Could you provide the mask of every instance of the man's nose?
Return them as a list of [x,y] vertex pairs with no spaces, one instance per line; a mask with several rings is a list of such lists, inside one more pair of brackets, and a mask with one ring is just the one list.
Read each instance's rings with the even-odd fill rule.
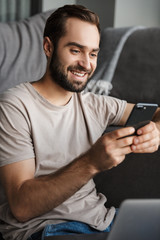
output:
[[91,64],[89,56],[86,55],[82,57],[79,61],[79,65],[83,67],[85,69],[89,71],[91,70]]

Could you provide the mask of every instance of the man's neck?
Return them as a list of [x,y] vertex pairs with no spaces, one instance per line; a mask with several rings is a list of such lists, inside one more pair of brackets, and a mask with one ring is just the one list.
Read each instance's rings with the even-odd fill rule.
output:
[[72,92],[67,91],[62,88],[51,79],[45,76],[40,79],[40,80],[33,83],[32,84],[32,85],[38,93],[42,96],[48,101],[54,105],[59,106],[63,106],[67,104],[70,100],[73,94]]

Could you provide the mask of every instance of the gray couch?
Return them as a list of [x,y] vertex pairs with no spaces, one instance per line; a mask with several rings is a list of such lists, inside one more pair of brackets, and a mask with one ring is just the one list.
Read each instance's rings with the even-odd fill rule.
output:
[[35,81],[41,77],[44,73],[46,65],[46,58],[43,52],[43,45],[42,47],[43,40],[43,31],[46,19],[52,11],[47,12],[38,14],[23,21],[7,23],[0,23],[0,92],[1,92],[20,83],[28,81]]
[[[101,51],[99,57],[97,69],[93,77],[96,81],[99,80],[110,83],[113,87],[110,91],[110,95],[135,103],[138,102],[155,102],[160,104],[160,49],[159,45],[160,41],[160,28],[149,28],[137,27],[135,28],[107,29],[103,30],[101,40]],[[11,23],[0,23],[0,92],[1,92],[22,82],[29,81],[34,81],[40,78],[44,73],[46,65],[46,59],[42,49],[43,35],[43,30],[46,19],[52,11],[39,14],[24,21]],[[160,198],[160,150],[152,154],[132,154],[128,155],[123,163],[117,167],[99,174],[95,178],[98,191],[102,192],[108,197],[107,206],[113,205],[117,208],[123,200],[129,198]]]
[[[112,89],[109,95],[127,100],[129,102],[135,103],[140,102],[152,102],[160,105],[160,51],[159,42],[160,44],[160,28],[142,28],[135,31],[129,36],[124,45],[118,60],[112,79]],[[124,162],[117,167],[100,174],[95,178],[98,190],[104,193],[108,199],[107,206],[115,205],[117,208],[123,200],[129,198],[160,198],[160,149],[156,152],[151,154],[131,154],[127,156]],[[104,52],[102,51],[100,58],[100,63],[104,58]],[[113,35],[115,35],[118,30],[116,29],[112,29]],[[97,72],[101,71],[101,66],[98,66]],[[106,31],[104,37],[102,34],[102,38],[106,38]],[[105,41],[101,45],[104,48]]]

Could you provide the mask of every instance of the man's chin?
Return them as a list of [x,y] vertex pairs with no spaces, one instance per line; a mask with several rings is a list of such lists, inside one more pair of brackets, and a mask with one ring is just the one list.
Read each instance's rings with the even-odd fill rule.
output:
[[88,82],[87,80],[84,84],[84,82],[80,82],[78,81],[77,83],[77,81],[72,85],[73,87],[74,90],[75,88],[75,92],[79,92],[83,91],[86,87],[86,86],[88,83]]

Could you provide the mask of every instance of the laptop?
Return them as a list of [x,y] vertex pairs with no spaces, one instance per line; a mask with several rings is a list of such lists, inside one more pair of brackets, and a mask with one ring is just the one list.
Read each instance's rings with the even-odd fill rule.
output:
[[140,199],[138,200],[125,200],[121,205],[111,231],[110,233],[84,234],[69,235],[46,237],[45,240],[160,240],[160,199]]
[[156,199],[144,199],[142,200],[125,200],[120,207],[119,212],[116,218],[111,231],[108,236],[107,240],[160,240],[160,200]]

